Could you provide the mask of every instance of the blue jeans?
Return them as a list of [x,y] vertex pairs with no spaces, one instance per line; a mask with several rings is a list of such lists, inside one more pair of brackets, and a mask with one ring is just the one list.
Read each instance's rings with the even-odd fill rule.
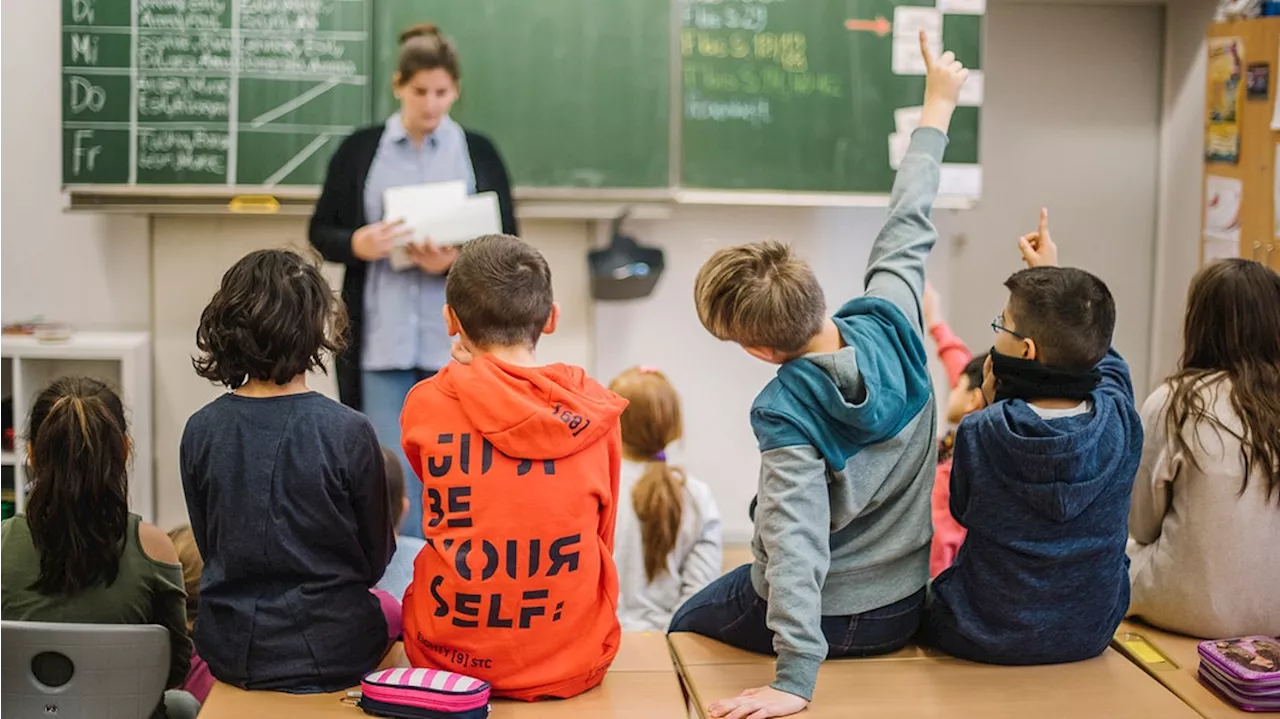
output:
[[[766,625],[767,602],[758,595],[751,584],[749,563],[731,571],[713,582],[687,601],[674,615],[668,632],[691,632],[712,638],[738,648],[764,654],[774,654],[773,641],[774,634]],[[821,617],[821,628],[828,645],[828,658],[868,656],[892,652],[908,644],[918,627],[922,614],[926,592],[922,588],[913,595],[883,607],[854,615]]]
[[434,371],[416,370],[361,371],[363,409],[374,429],[380,444],[389,449],[400,459],[405,479],[405,495],[409,501],[409,508],[400,525],[399,534],[423,538],[422,520],[423,516],[422,502],[423,484],[410,467],[403,453],[401,442],[400,417],[408,392],[419,382],[434,375]]

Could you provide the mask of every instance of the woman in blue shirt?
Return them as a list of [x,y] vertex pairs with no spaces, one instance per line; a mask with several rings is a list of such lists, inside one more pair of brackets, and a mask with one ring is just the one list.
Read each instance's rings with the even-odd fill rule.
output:
[[[406,229],[383,216],[383,193],[390,187],[463,180],[469,193],[492,191],[498,195],[503,232],[517,235],[507,171],[491,140],[461,127],[448,114],[459,93],[460,68],[454,43],[431,23],[412,27],[401,34],[394,88],[401,109],[382,124],[358,130],[344,141],[331,161],[325,183],[309,227],[310,242],[329,260],[346,266],[342,295],[352,319],[348,349],[336,362],[341,402],[366,413],[383,445],[394,449],[401,460],[399,416],[405,397],[414,384],[430,376],[450,360],[450,345],[441,314],[444,298],[444,277],[456,256],[456,248],[409,247],[405,253],[415,266],[402,272],[393,268],[388,255]],[[410,507],[400,528],[404,535],[422,537],[422,485],[405,464]]]

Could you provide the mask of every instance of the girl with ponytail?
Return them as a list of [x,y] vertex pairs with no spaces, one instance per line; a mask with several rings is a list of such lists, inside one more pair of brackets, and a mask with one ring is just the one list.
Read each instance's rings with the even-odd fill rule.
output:
[[[127,471],[130,449],[124,408],[118,396],[102,382],[86,378],[66,378],[55,381],[35,399],[28,422],[27,469],[32,482],[25,513],[4,522],[0,534],[0,614],[6,620],[108,624],[158,624],[168,628],[170,640],[169,688],[183,684],[193,649],[187,627],[182,570],[173,544],[164,532],[128,511]],[[200,705],[186,692],[168,692],[151,716],[175,718],[194,716]]]
[[675,610],[722,573],[722,547],[720,515],[709,487],[666,462],[665,449],[683,435],[679,397],[666,377],[655,368],[639,367],[622,372],[610,385],[610,389],[630,402],[621,419],[623,454],[615,553],[620,585],[618,612],[623,631],[665,631]]

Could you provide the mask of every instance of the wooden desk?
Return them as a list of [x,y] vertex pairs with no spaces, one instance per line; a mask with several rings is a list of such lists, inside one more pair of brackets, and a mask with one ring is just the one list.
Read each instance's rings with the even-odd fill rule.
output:
[[[1034,667],[994,667],[921,652],[914,656],[826,661],[822,666],[814,699],[805,716],[814,719],[858,716],[908,718],[942,716],[1023,719],[1027,717],[1054,717],[1195,719],[1195,713],[1117,652],[1109,650],[1097,659],[1072,664]],[[685,686],[700,716],[706,718],[705,706],[720,698],[734,696],[746,688],[767,685],[773,678],[773,660],[722,664],[691,664],[706,647],[679,634],[670,637]]]
[[610,668],[610,673],[619,672],[629,672],[652,671],[674,673],[675,665],[665,633],[660,632],[625,632],[618,652]]
[[[678,665],[693,666],[740,664],[760,664],[774,667],[775,657],[735,648],[706,637],[689,633],[674,633],[669,638],[673,657]],[[855,661],[877,661],[911,659],[933,656],[946,656],[934,650],[916,645],[910,645],[894,653],[861,659]]]
[[[493,701],[492,719],[543,719],[585,717],[616,719],[683,718],[687,713],[677,676],[663,635],[656,633],[624,633],[619,654],[601,686],[572,699],[528,703],[497,699]],[[347,691],[326,694],[296,695],[276,692],[246,691],[217,682],[200,712],[200,719],[274,719],[278,717],[296,717],[310,719],[356,719],[365,716],[359,708],[343,702]],[[379,668],[407,665],[402,646],[396,645]]]
[[1197,677],[1199,658],[1197,647],[1201,640],[1165,632],[1138,622],[1126,621],[1118,628],[1112,645],[1166,687],[1202,716],[1208,719],[1236,719],[1258,715],[1235,708],[1201,683]]

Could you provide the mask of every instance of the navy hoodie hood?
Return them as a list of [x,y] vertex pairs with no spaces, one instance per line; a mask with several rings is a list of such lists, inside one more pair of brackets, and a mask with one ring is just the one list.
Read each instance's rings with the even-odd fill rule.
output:
[[1021,499],[1035,512],[1052,522],[1065,523],[1076,519],[1098,499],[1131,459],[1125,451],[1088,451],[1089,447],[1107,450],[1113,443],[1107,432],[1124,423],[1116,415],[1120,410],[1114,402],[1095,402],[1092,411],[1084,414],[1047,421],[1043,419],[1022,399],[998,403],[972,419],[976,436],[987,458],[993,479],[1000,481],[1010,494]]

